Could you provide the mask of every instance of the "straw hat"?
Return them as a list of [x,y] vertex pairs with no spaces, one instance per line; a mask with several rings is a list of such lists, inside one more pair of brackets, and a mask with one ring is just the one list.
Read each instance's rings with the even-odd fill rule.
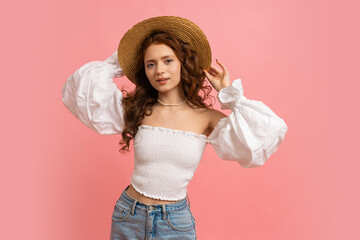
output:
[[199,55],[199,66],[204,69],[209,69],[211,65],[211,51],[209,43],[203,31],[194,23],[187,19],[174,16],[161,16],[147,19],[138,23],[128,30],[122,38],[118,47],[118,61],[126,77],[133,82],[135,77],[135,57],[138,53],[140,46],[145,38],[154,31],[163,31],[172,34],[177,38],[185,42],[189,43],[190,47],[196,51]]

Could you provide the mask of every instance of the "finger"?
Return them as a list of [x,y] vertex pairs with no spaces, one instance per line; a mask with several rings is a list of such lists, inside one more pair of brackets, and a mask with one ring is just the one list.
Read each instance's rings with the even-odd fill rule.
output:
[[220,66],[223,70],[223,71],[227,71],[227,69],[223,64],[218,61],[218,59],[216,59],[216,61]]
[[211,75],[215,76],[219,75],[218,74],[215,70],[211,69],[208,71]]
[[222,72],[221,71],[221,70],[215,66],[211,66],[210,70],[212,70],[216,72],[217,74]]
[[210,69],[209,69],[206,71],[214,77],[216,76],[221,72],[218,72],[218,69],[214,69],[214,66],[211,66]]
[[217,72],[220,72],[220,69],[217,67],[213,65],[212,64],[209,70],[213,70]]
[[203,71],[204,71],[206,77],[210,80],[211,76],[212,77],[209,72],[204,69]]

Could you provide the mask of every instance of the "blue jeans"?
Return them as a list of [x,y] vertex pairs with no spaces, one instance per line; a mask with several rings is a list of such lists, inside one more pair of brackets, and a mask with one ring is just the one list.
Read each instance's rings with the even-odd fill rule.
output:
[[166,240],[171,239],[192,240],[196,239],[196,235],[195,220],[190,210],[190,202],[187,202],[188,197],[181,200],[175,203],[156,205],[148,205],[140,202],[128,195],[126,191],[129,187],[128,185],[117,201],[115,205],[112,217],[111,231],[110,240],[130,239],[133,240],[150,240],[157,239]]

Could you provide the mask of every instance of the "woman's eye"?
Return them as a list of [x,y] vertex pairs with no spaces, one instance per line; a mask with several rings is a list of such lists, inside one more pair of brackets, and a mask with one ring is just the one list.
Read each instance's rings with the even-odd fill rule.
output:
[[147,64],[147,68],[151,68],[154,64],[150,63],[151,64]]
[[172,59],[168,59],[167,58],[166,63],[169,63],[173,61]]

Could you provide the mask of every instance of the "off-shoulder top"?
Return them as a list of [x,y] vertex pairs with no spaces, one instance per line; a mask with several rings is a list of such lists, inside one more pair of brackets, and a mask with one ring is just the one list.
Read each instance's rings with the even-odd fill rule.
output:
[[[247,99],[243,94],[241,79],[233,80],[231,85],[220,90],[217,95],[222,110],[231,109],[229,116],[219,120],[215,127],[209,136],[193,132],[146,125],[140,125],[134,139],[134,169],[130,181],[136,190],[146,196],[151,198],[172,201],[180,200],[186,197],[187,187],[195,172],[201,160],[205,147],[209,142],[220,159],[234,161],[244,168],[248,168],[261,166],[278,148],[283,141],[288,128],[283,119],[277,116],[270,108],[260,101]],[[117,50],[106,61],[93,61],[85,64],[69,76],[62,88],[62,98],[63,102],[73,115],[90,128],[100,134],[121,134],[124,124],[122,102],[122,93],[113,81],[113,77],[119,77],[123,75],[122,70],[117,60]]]

